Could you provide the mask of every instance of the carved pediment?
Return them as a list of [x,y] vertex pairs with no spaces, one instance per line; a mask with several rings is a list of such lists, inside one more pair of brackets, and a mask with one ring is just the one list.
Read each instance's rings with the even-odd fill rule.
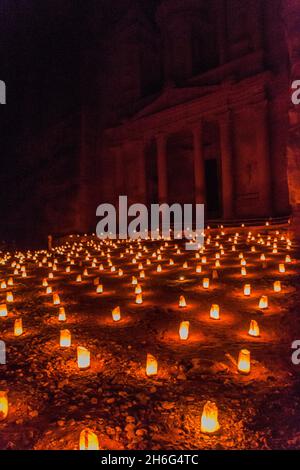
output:
[[167,86],[159,96],[154,99],[154,101],[147,105],[131,117],[131,121],[138,120],[136,119],[154,114],[166,109],[171,108],[177,105],[191,101],[219,90],[218,86],[189,87],[178,88],[171,86]]

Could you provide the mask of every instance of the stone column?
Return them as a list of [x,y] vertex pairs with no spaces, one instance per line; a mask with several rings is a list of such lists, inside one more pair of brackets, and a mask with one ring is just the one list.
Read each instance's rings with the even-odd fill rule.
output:
[[158,195],[159,203],[167,202],[168,193],[167,180],[167,140],[165,134],[160,134],[156,137],[157,147],[157,159],[158,181]]
[[233,177],[234,169],[233,161],[232,128],[232,120],[229,112],[220,116],[219,122],[220,134],[221,162],[222,188],[222,196],[223,218],[226,219],[230,219],[234,217],[234,175]]
[[114,153],[115,181],[115,189],[118,197],[123,194],[125,189],[124,186],[124,181],[123,177],[124,177],[123,167],[122,148],[121,143],[118,147],[114,147]]
[[147,196],[146,175],[146,169],[145,148],[145,143],[143,139],[137,141],[138,157],[137,165],[138,167],[138,185],[139,203],[144,203],[144,205],[147,201]]
[[272,177],[270,157],[269,138],[268,103],[269,102],[265,101],[256,107],[253,117],[255,119],[257,127],[257,149],[259,168],[258,176],[259,181],[260,203],[264,205],[266,216],[272,216],[272,202],[271,198],[272,190]]
[[[287,149],[287,173],[289,192],[289,196],[292,212],[292,218],[291,223],[293,234],[300,240],[300,105],[293,105],[290,94],[289,103],[289,129]],[[286,38],[286,42],[288,47],[290,67],[290,82],[300,79],[300,7],[299,0],[282,0],[282,4]]]
[[193,133],[194,155],[194,171],[195,193],[195,202],[201,204],[205,203],[205,174],[204,157],[202,136],[203,132],[202,131],[202,122],[193,127]]

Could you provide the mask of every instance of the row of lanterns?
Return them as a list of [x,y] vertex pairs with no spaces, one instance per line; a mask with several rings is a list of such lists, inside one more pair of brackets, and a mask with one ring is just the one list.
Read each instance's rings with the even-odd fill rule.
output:
[[[37,262],[39,267],[47,266],[52,269],[48,274],[48,278],[43,279],[42,286],[46,288],[46,294],[53,294],[53,305],[59,306],[58,319],[61,323],[66,321],[66,313],[58,293],[53,291],[47,280],[54,280],[54,274],[58,269],[58,260],[49,261],[50,253],[43,251],[34,255],[30,252],[27,253],[27,258]],[[217,405],[213,402],[207,401],[203,408],[200,425],[202,433],[216,433],[220,428]],[[83,243],[74,242],[73,245],[67,244],[58,248],[53,252],[66,257],[69,264],[65,267],[65,273],[71,273],[71,266],[76,264],[74,258],[79,258],[84,250]],[[118,271],[112,262],[110,247],[117,247],[121,242],[114,243],[110,240],[97,244],[92,241],[85,244],[99,252],[104,243],[106,247],[106,254],[102,249],[101,256],[106,256],[110,272],[117,272],[118,276],[123,276],[124,272],[120,267]],[[120,259],[126,254],[133,255],[132,264],[137,266],[140,280],[146,277],[143,263],[141,262],[142,252],[148,253],[146,246],[142,246],[138,239],[138,252],[134,253],[131,240],[129,246],[124,253],[120,253]],[[80,433],[79,444],[80,449],[99,450],[99,445],[97,435],[89,429],[85,429]],[[212,272],[212,278],[217,280],[222,257],[226,253],[220,240],[225,234],[222,230],[220,235],[215,236],[215,245],[219,251],[215,253],[214,268]],[[241,349],[236,363],[237,371],[242,374],[249,374],[251,370],[250,350]],[[254,242],[271,248],[273,254],[278,253],[277,239],[279,231],[273,241],[269,235],[266,242],[259,233],[256,238],[250,231],[247,238],[247,243]],[[84,370],[89,368],[91,364],[90,350],[82,346],[77,346],[77,368]],[[158,373],[158,360],[149,352],[146,357],[146,365],[145,372],[148,377],[155,377]],[[14,269],[14,275],[27,276],[26,268],[24,264],[26,257],[22,254],[17,254],[18,261],[14,261],[10,264]],[[8,401],[7,392],[0,390],[0,421],[8,416]],[[59,343],[61,348],[69,348],[72,342],[71,333],[68,329],[61,329]],[[185,320],[180,322],[179,329],[179,338],[183,341],[188,340],[190,332],[190,322]],[[136,276],[132,276],[132,283],[135,287],[135,301],[138,305],[143,303],[143,297],[142,288]],[[152,258],[159,262],[156,267],[157,274],[164,271],[162,266],[164,246],[161,247],[152,253]],[[201,258],[201,264],[196,264],[196,273],[202,273],[202,265],[208,265],[208,260],[204,247],[195,254],[196,259]],[[255,320],[251,320],[248,332],[250,336],[256,337],[260,335],[259,325]],[[220,320],[220,309],[218,304],[212,304],[209,315],[212,320]],[[14,324],[14,336],[19,336],[23,334],[22,318],[16,318]],[[247,261],[243,253],[239,253],[239,257],[242,277],[247,275]],[[237,231],[234,236],[227,238],[232,244],[232,251],[235,252],[240,239],[240,235]],[[268,309],[268,295],[262,295],[259,300],[258,309]],[[112,320],[116,322],[121,321],[121,310],[118,305],[112,311]],[[291,262],[290,255],[286,254],[285,261],[278,264],[278,272],[282,274],[286,272],[285,263]],[[76,275],[76,282],[81,283],[83,279],[89,276],[88,268],[84,268],[81,274]],[[4,289],[14,285],[13,277],[9,277],[7,281],[1,281],[0,288]],[[104,290],[102,285],[97,277],[94,281],[96,293],[102,294]],[[0,318],[8,315],[7,304],[0,304]],[[243,288],[244,296],[251,297],[251,286],[248,282]],[[204,277],[202,281],[202,286],[205,290],[210,288],[210,277]],[[275,280],[273,286],[274,292],[281,292],[281,280]],[[187,308],[187,302],[182,294],[179,299],[179,308]],[[9,290],[6,294],[6,303],[14,303],[14,297]],[[281,240],[285,242],[287,251],[291,248],[291,241],[282,235]],[[210,234],[206,239],[206,245],[212,245],[213,239]],[[94,257],[91,263],[91,267],[96,269],[98,260]],[[185,260],[181,267],[186,270],[190,268],[189,263]],[[180,248],[175,244],[175,255],[182,255]],[[86,261],[90,261],[90,254],[87,248],[85,256]],[[263,252],[259,259],[265,264],[266,256]],[[104,264],[99,263],[99,271],[104,271]],[[169,262],[170,267],[174,266],[174,260],[170,257]],[[252,244],[250,252],[256,252],[256,247]],[[7,255],[2,263],[6,263],[11,255]],[[145,265],[151,265],[151,261],[148,257]],[[43,260],[39,262],[39,255],[43,256]],[[165,241],[165,247],[168,247],[168,241]],[[124,243],[128,243],[127,239]]]

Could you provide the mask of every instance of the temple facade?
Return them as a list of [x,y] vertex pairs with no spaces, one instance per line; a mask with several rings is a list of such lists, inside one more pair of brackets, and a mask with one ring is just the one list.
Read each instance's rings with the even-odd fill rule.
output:
[[[20,174],[17,191],[10,191],[15,182],[14,168],[0,172],[0,177],[6,233],[4,239],[19,231],[22,240],[26,232],[31,240],[32,224],[43,241],[49,233],[60,235],[75,232],[94,232],[97,223],[96,208],[103,202],[117,204],[119,195],[127,195],[130,203],[205,203],[206,220],[228,223],[269,218],[289,218],[300,237],[300,106],[292,103],[291,82],[300,78],[300,0],[122,0],[117,7],[108,0],[101,9],[98,0],[89,2],[84,15],[73,3],[56,1],[63,21],[58,23],[52,6],[37,24],[37,30],[45,40],[53,35],[67,37],[62,55],[60,42],[56,40],[51,60],[47,60],[47,75],[42,71],[43,53],[36,59],[35,54],[24,54],[17,34],[11,31],[12,55],[3,40],[0,50],[6,53],[1,78],[11,85],[18,76],[11,62],[14,55],[22,65],[27,88],[15,108],[20,111],[17,139],[12,139],[3,152],[8,155],[13,154]],[[19,15],[20,35],[28,36],[22,25],[23,12],[22,5],[14,5]],[[39,17],[36,2],[32,2],[30,22]],[[4,114],[0,119],[3,128],[10,132],[10,119],[4,120]],[[35,51],[36,37],[32,35],[29,49]],[[69,56],[69,42],[73,46],[69,62],[62,59]],[[66,29],[65,18],[71,18]]]
[[[286,3],[279,0],[213,0],[209,2],[198,0],[164,0],[159,3],[152,22],[135,3],[112,28],[106,43],[107,57],[104,101],[107,117],[98,152],[102,162],[102,199],[115,203],[118,195],[127,194],[130,202],[205,203],[207,218],[227,221],[289,215],[291,210],[290,184],[288,177],[287,151],[289,138],[290,80],[290,63],[287,39],[292,28],[294,36],[299,32],[283,18],[294,18]],[[294,9],[300,10],[295,1]]]

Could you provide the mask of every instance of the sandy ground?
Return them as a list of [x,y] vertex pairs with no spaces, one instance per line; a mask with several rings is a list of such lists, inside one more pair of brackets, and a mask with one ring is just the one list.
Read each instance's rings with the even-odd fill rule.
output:
[[[214,232],[206,249],[207,264],[202,264],[202,272],[196,274],[196,265],[202,263],[194,251],[177,253],[172,240],[166,247],[164,241],[115,244],[86,239],[81,243],[78,237],[68,238],[68,242],[48,257],[47,262],[57,258],[57,270],[48,282],[59,295],[67,316],[66,322],[58,322],[58,307],[41,283],[52,269],[45,263],[39,267],[46,253],[22,253],[1,254],[0,278],[6,280],[13,275],[14,285],[0,291],[0,303],[5,303],[6,291],[13,291],[15,302],[8,304],[9,316],[0,318],[0,339],[5,341],[7,350],[7,365],[0,365],[0,390],[9,391],[9,415],[0,424],[0,449],[78,449],[80,431],[87,427],[96,432],[101,449],[277,449],[300,448],[300,367],[291,363],[291,341],[300,338],[299,305],[299,267],[294,246],[287,252],[284,228],[277,236],[274,230],[260,230],[264,245],[258,243],[259,237],[247,241],[247,230],[240,229],[235,252],[231,252],[233,233]],[[221,429],[215,436],[200,433],[200,422],[203,406],[208,399],[217,403]],[[238,373],[235,362],[242,347],[251,351],[251,373],[246,376]],[[91,354],[91,367],[87,370],[78,370],[75,351],[78,345],[88,348]],[[145,279],[139,279],[143,292],[143,304],[136,304],[132,276],[139,276],[138,262],[144,263]],[[150,378],[145,375],[146,353],[152,353],[158,361],[158,375]],[[72,335],[72,346],[64,349],[59,346],[60,329],[68,328]],[[190,335],[187,341],[179,340],[178,329],[181,320],[190,320]],[[212,280],[215,255],[220,249],[216,242],[224,247],[218,279]],[[258,339],[247,335],[251,318],[260,325],[261,335]],[[26,267],[27,278],[14,274],[13,260],[22,261]],[[221,320],[210,320],[209,311],[212,303],[220,305]],[[23,319],[24,334],[18,337],[13,334],[14,319]],[[286,274],[278,273],[278,263],[283,262],[287,253],[291,255],[292,263],[286,265]],[[263,311],[258,308],[260,295],[269,295],[269,308]],[[247,260],[247,277],[241,277],[239,252]],[[115,306],[120,306],[122,319],[113,323],[111,312]],[[98,276],[105,292],[97,295],[93,281]],[[247,299],[243,294],[244,283],[251,283],[252,295]],[[282,280],[282,293],[273,293],[274,280]],[[81,283],[75,282],[76,276],[87,267],[88,273]],[[211,287],[205,291],[202,286],[203,277],[211,278]],[[68,254],[74,261],[69,274],[65,272]],[[179,295],[185,295],[187,307],[178,308]],[[160,261],[151,256],[159,247],[163,248]],[[278,253],[272,253],[273,237],[278,239]],[[111,273],[107,256],[108,252],[116,271]],[[141,255],[136,264],[131,262],[139,251]],[[260,259],[261,252],[266,254],[265,265]],[[118,275],[118,268],[124,269],[123,277]],[[162,273],[155,271],[159,263],[162,267]],[[183,268],[184,261],[188,261],[188,269]],[[101,262],[105,270],[98,271]],[[94,257],[96,266],[90,267]],[[168,265],[171,257],[175,265]],[[270,246],[265,246],[270,235]],[[152,264],[145,264],[148,257]]]

